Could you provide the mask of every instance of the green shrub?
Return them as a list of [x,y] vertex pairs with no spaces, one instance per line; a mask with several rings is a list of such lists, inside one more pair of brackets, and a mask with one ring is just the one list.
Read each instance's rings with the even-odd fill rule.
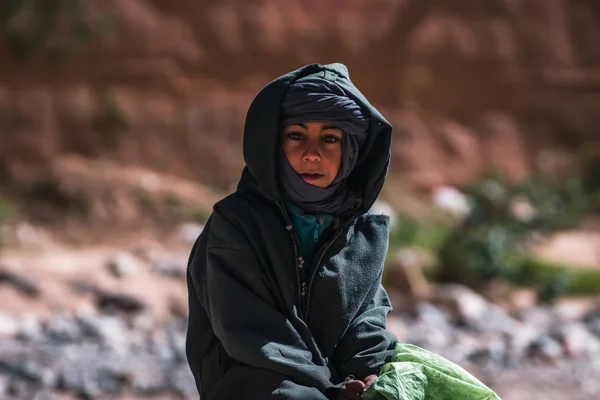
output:
[[105,92],[101,97],[99,106],[94,114],[92,118],[91,125],[93,131],[99,133],[102,144],[106,147],[112,149],[117,147],[123,134],[130,129],[130,123],[127,114],[115,97],[111,92]]
[[71,50],[90,45],[94,37],[94,31],[101,28],[100,20],[96,17],[92,19],[86,13],[85,2],[81,0],[3,0],[0,4],[0,32],[12,54],[19,59],[42,58],[52,60],[57,60]]
[[2,228],[4,225],[12,210],[12,206],[9,200],[6,198],[0,195],[0,245],[3,245]]

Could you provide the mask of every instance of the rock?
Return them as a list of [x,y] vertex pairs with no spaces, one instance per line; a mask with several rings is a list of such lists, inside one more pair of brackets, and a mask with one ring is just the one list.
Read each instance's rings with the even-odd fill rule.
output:
[[190,245],[194,244],[196,240],[200,235],[204,229],[204,225],[200,224],[192,223],[185,223],[180,226],[178,232],[178,236],[181,240]]
[[528,324],[530,326],[534,326],[541,330],[548,330],[552,328],[557,322],[555,316],[549,308],[545,306],[536,306],[530,308],[524,309],[517,312],[517,316],[518,320]]
[[180,363],[187,363],[186,348],[186,344],[187,322],[185,319],[172,319],[167,322],[165,328],[166,332],[169,343],[175,356],[176,361]]
[[96,374],[96,378],[99,391],[104,394],[116,394],[120,393],[124,384],[127,383],[128,379],[127,375],[122,373],[121,371],[116,371],[110,368],[99,368]]
[[553,306],[553,313],[560,322],[571,322],[584,320],[589,315],[593,313],[597,306],[597,301],[589,298],[565,298],[557,300],[559,301]]
[[57,387],[60,390],[72,392],[83,398],[92,399],[97,397],[101,392],[98,384],[97,373],[100,363],[107,357],[99,351],[98,345],[83,344],[85,345],[72,345],[64,346],[61,355],[61,361],[58,378]]
[[119,253],[109,260],[107,264],[109,269],[112,274],[118,277],[122,277],[131,275],[135,274],[138,270],[138,264],[136,259],[131,255],[127,253]]
[[42,378],[44,371],[37,363],[31,360],[26,361],[18,360],[14,360],[2,359],[0,362],[0,370],[11,376],[17,377],[28,381],[29,382],[42,382]]
[[74,280],[69,283],[69,284],[73,290],[79,293],[85,294],[86,293],[95,293],[97,289],[95,284],[92,282],[81,280]]
[[422,302],[417,305],[415,310],[416,320],[407,321],[405,324],[411,327],[407,331],[406,342],[412,343],[438,353],[443,349],[447,347],[454,338],[455,332],[450,325],[444,312],[431,304]]
[[405,342],[407,337],[407,329],[405,323],[400,318],[393,315],[388,315],[386,322],[386,326],[387,330],[394,334],[397,338],[399,342]]
[[432,198],[433,203],[439,208],[449,212],[458,217],[465,217],[470,211],[470,206],[467,198],[464,193],[453,187],[442,186],[437,188],[433,191]]
[[66,312],[60,312],[62,313],[57,313],[50,317],[47,323],[46,330],[46,334],[54,340],[70,342],[78,341],[82,339],[83,335],[81,328],[72,315]]
[[174,351],[170,344],[168,339],[167,334],[164,330],[158,330],[152,333],[151,340],[152,345],[151,350],[152,354],[162,361],[170,362],[175,359],[176,356]]
[[397,213],[390,203],[382,200],[376,200],[369,211],[373,214],[378,215],[387,215],[390,219],[390,225],[392,228],[395,224],[397,219]]
[[127,328],[124,322],[121,318],[114,316],[101,316],[87,315],[85,316],[79,316],[77,319],[81,326],[84,333],[93,337],[101,339],[106,344],[115,349],[121,349],[126,346],[128,335]]
[[168,300],[169,310],[172,316],[184,319],[187,319],[189,315],[189,308],[188,303],[185,298],[181,298],[172,296]]
[[7,269],[0,268],[0,283],[4,283],[12,286],[19,291],[24,294],[31,297],[35,297],[39,295],[40,291],[35,281],[30,278]]
[[528,350],[528,355],[534,358],[550,363],[556,363],[563,354],[563,349],[560,343],[548,335],[543,335],[533,342]]
[[419,302],[416,307],[416,315],[418,320],[429,326],[445,331],[450,329],[448,315],[441,309],[437,307],[430,303],[424,302]]
[[146,304],[141,300],[133,296],[119,293],[98,292],[97,294],[96,301],[99,308],[104,311],[120,311],[128,313],[137,313],[142,311],[146,308]]
[[0,338],[7,338],[14,337],[18,334],[19,330],[19,326],[18,322],[11,318],[7,316],[0,314]]
[[511,198],[510,203],[510,210],[512,215],[515,219],[524,223],[530,223],[537,215],[537,211],[526,196],[520,195],[516,195]]
[[496,335],[481,338],[477,349],[467,356],[469,360],[481,366],[490,367],[494,367],[503,365],[506,357],[507,345],[502,336]]
[[439,304],[450,312],[452,319],[460,323],[472,324],[483,318],[488,309],[489,305],[487,301],[481,296],[465,286],[453,284],[439,286],[433,295],[433,301]]
[[0,398],[5,398],[8,393],[9,383],[9,379],[7,376],[0,374]]
[[61,396],[60,398],[57,394],[55,394],[50,391],[46,390],[42,390],[42,391],[36,393],[34,397],[33,396],[33,400],[61,400]]
[[525,310],[531,309],[537,305],[537,294],[536,290],[532,289],[518,289],[516,290],[512,290],[510,294],[509,305],[513,309],[515,313],[519,313]]
[[150,362],[137,363],[131,371],[131,385],[133,390],[138,393],[146,395],[158,394],[169,391],[170,387],[167,377],[163,370],[160,367],[158,363],[149,360]]
[[33,314],[26,314],[21,316],[18,322],[18,336],[20,339],[34,341],[40,340],[44,334],[41,322],[37,316]]
[[177,393],[181,395],[186,399],[197,399],[198,393],[195,383],[194,378],[189,367],[185,366],[179,366],[181,367],[174,368],[170,370],[169,379],[170,384],[173,389]]
[[429,284],[423,273],[421,260],[418,253],[411,249],[402,249],[396,253],[392,261],[387,263],[385,268],[386,284],[417,299],[424,299],[429,296],[431,289]]
[[592,334],[596,335],[596,337],[600,338],[600,316],[596,317],[587,319],[587,327]]
[[513,365],[518,365],[525,356],[527,356],[527,352],[531,346],[542,334],[542,330],[537,325],[531,324],[520,324],[506,336],[506,362]]
[[504,310],[500,307],[494,304],[490,304],[486,312],[481,319],[470,323],[470,326],[480,332],[500,332],[509,334],[513,332],[520,324],[517,320],[513,318]]
[[572,324],[562,325],[557,328],[551,333],[553,337],[562,343],[566,355],[571,357],[578,358],[584,356],[590,356],[600,352],[600,341],[588,331],[585,325],[581,323],[574,323]]
[[25,399],[29,397],[29,390],[27,382],[23,380],[16,379],[12,379],[8,382],[7,393],[10,396],[14,396],[13,399]]
[[174,257],[173,256],[153,261],[153,271],[161,275],[162,275],[182,280],[186,280],[187,266],[188,256]]

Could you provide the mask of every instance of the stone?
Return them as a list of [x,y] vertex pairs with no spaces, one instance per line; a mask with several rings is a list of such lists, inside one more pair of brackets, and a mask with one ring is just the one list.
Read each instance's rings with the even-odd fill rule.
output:
[[0,268],[0,283],[4,283],[9,285],[13,287],[25,295],[31,297],[35,297],[39,295],[40,291],[36,282],[31,278],[7,269],[5,268]]
[[178,237],[184,242],[191,245],[194,244],[197,239],[200,235],[204,229],[204,225],[195,223],[185,223],[180,226],[178,232]]
[[198,397],[198,393],[194,378],[189,367],[185,366],[179,366],[179,367],[171,369],[169,375],[169,381],[171,386],[175,392],[181,395],[186,399],[193,399]]
[[500,366],[505,363],[504,362],[506,356],[507,346],[506,342],[502,336],[498,335],[492,335],[480,339],[479,342],[478,348],[468,356],[469,360],[481,366],[491,367]]
[[559,300],[553,307],[553,313],[559,321],[564,322],[582,321],[589,315],[593,313],[598,306],[596,300],[589,298],[564,298]]
[[169,390],[170,388],[168,380],[166,376],[158,363],[154,362],[144,362],[135,365],[131,372],[131,384],[134,391],[141,394],[149,395],[162,393]]
[[38,316],[34,314],[24,314],[19,318],[18,323],[18,336],[20,339],[34,341],[40,340],[44,335],[42,324]]
[[591,356],[591,355],[600,353],[600,340],[590,333],[584,324],[580,323],[573,323],[559,326],[551,333],[553,337],[562,343],[565,355],[570,357],[579,358],[585,356]]
[[393,208],[391,204],[383,200],[378,199],[374,203],[369,211],[371,213],[375,215],[387,215],[390,219],[390,227],[394,227],[397,220],[397,211]]
[[549,335],[545,334],[540,337],[533,342],[528,350],[528,355],[533,358],[539,359],[545,362],[550,363],[555,363],[562,357],[563,353],[563,349],[560,343]]
[[0,314],[0,338],[9,338],[14,337],[18,334],[19,330],[19,326],[18,322],[14,319],[10,317]]
[[119,311],[127,313],[137,313],[143,311],[147,306],[143,301],[133,296],[120,293],[98,292],[97,294],[96,301],[99,308],[104,311]]
[[96,292],[97,288],[96,289],[96,284],[92,282],[83,280],[75,280],[68,282],[71,287],[75,292],[83,294],[92,293]]
[[101,339],[106,344],[115,349],[120,349],[126,345],[128,335],[127,328],[123,320],[116,316],[106,316],[102,315],[98,316],[90,315],[80,316],[77,319],[82,328],[83,332],[88,335]]
[[109,269],[111,273],[117,277],[122,277],[132,275],[136,273],[139,269],[137,261],[133,256],[127,253],[123,252],[116,255],[109,260],[107,264]]
[[600,314],[598,317],[590,318],[587,321],[587,327],[592,334],[596,335],[596,337],[600,338]]
[[46,390],[42,390],[42,391],[37,392],[33,398],[33,400],[61,400],[61,398],[59,395],[55,394],[50,391]]
[[45,331],[48,336],[55,340],[68,342],[79,341],[84,336],[81,328],[72,315],[66,312],[62,312],[55,314],[49,318]]
[[188,255],[176,257],[171,256],[156,260],[153,260],[152,264],[153,266],[153,271],[161,275],[170,277],[181,280],[186,280],[187,268]]
[[44,370],[34,361],[32,360],[22,361],[24,360],[16,360],[0,359],[0,369],[9,375],[23,379],[29,382],[41,382]]
[[414,250],[406,248],[398,251],[394,256],[392,260],[385,265],[385,277],[387,285],[396,289],[417,299],[424,299],[429,296],[431,289],[429,284],[423,273],[421,260],[418,253]]
[[481,296],[465,286],[456,284],[448,284],[439,286],[433,293],[432,301],[441,306],[449,312],[453,321],[470,326],[475,324],[484,318],[485,314],[488,310],[489,306],[488,302]]
[[466,195],[456,188],[447,186],[440,186],[433,191],[432,198],[433,203],[439,208],[448,212],[457,217],[465,217],[470,211],[470,206]]
[[407,328],[405,324],[402,319],[393,315],[388,315],[386,322],[386,329],[392,333],[396,336],[399,342],[403,342],[406,341],[407,335]]

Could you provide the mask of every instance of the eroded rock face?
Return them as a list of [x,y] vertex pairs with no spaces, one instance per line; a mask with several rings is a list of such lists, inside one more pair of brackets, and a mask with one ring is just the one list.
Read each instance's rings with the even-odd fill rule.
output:
[[[58,60],[17,60],[6,44],[0,45],[0,121],[3,139],[0,148],[0,175],[13,179],[52,162],[58,154],[73,152],[92,157],[103,155],[199,179],[226,189],[236,180],[242,165],[241,142],[244,113],[254,94],[273,77],[309,62],[343,61],[350,68],[352,79],[397,127],[392,172],[423,188],[462,183],[491,165],[503,168],[513,179],[522,176],[531,166],[534,155],[544,147],[574,149],[594,139],[600,116],[600,45],[600,5],[590,1],[566,0],[493,0],[476,4],[455,0],[299,1],[208,1],[114,0],[88,2],[93,20],[95,42],[90,46],[68,52]],[[99,15],[111,18],[113,29],[96,24]]]

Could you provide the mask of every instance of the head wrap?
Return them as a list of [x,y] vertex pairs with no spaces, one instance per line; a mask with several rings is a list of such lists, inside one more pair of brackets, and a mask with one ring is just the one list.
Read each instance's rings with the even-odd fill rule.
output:
[[321,213],[340,214],[350,206],[350,202],[354,203],[359,197],[349,198],[346,179],[355,166],[361,147],[365,143],[369,124],[369,119],[358,104],[346,94],[342,88],[330,80],[313,76],[300,79],[291,85],[282,103],[281,116],[281,122],[282,128],[289,125],[311,122],[324,122],[329,123],[343,130],[342,141],[342,158],[340,168],[334,181],[326,188],[320,188],[304,181],[293,169],[279,146],[278,164],[279,168],[278,178],[283,195],[290,201],[308,213]]

